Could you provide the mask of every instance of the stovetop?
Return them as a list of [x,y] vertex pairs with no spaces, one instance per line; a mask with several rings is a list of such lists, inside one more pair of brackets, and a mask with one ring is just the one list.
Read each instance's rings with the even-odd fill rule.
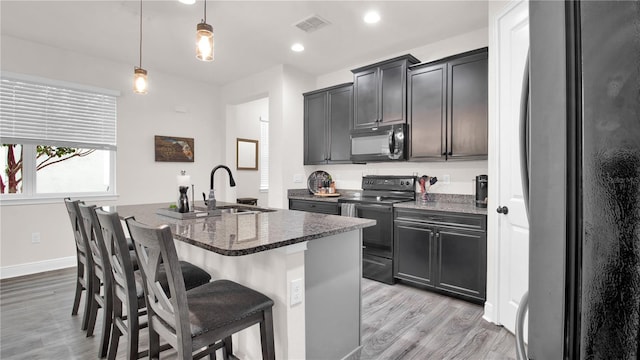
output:
[[352,202],[374,204],[393,204],[403,202],[411,201],[415,200],[415,177],[411,176],[385,175],[375,175],[373,176],[364,176],[362,179],[362,194],[358,197],[346,197],[338,199],[339,203]]
[[356,203],[379,204],[392,204],[410,201],[414,201],[414,199],[406,198],[396,198],[377,196],[361,196],[359,197],[340,197],[338,200],[339,203]]

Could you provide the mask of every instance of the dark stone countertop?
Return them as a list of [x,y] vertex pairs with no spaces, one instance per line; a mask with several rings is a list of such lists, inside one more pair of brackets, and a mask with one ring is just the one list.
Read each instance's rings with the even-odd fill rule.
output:
[[427,201],[420,199],[410,202],[406,202],[394,204],[395,208],[423,210],[431,210],[436,211],[461,213],[487,215],[487,209],[476,207],[475,204],[473,195],[445,194],[428,194]]
[[341,196],[331,197],[327,197],[319,196],[312,194],[306,189],[288,189],[288,198],[298,200],[308,200],[315,201],[330,202],[337,203],[340,198],[351,197],[361,192],[360,190],[352,190],[338,189],[337,192]]
[[[375,220],[363,219],[286,210],[276,209],[272,212],[267,212],[244,214],[232,214],[224,213],[220,215],[186,220],[182,220],[156,214],[157,209],[168,208],[169,204],[165,203],[158,204],[124,205],[105,208],[109,211],[117,211],[121,218],[135,216],[136,220],[151,226],[158,226],[166,224],[171,228],[175,239],[227,256],[237,256],[246,255],[359,229],[375,225]],[[230,203],[218,202],[218,206],[235,205]]]
[[[487,208],[479,208],[475,206],[474,195],[428,193],[427,201],[420,199],[413,201],[393,204],[395,208],[403,208],[421,210],[429,210],[447,212],[487,215]],[[340,190],[341,197],[321,197],[310,194],[307,189],[288,189],[288,199],[309,200],[331,202],[337,202],[341,198],[351,198],[356,194],[360,193],[360,190]],[[421,195],[417,194],[418,198]]]

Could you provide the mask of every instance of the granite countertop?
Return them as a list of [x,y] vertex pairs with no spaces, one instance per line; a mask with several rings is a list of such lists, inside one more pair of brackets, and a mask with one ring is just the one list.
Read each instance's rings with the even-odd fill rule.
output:
[[426,201],[419,199],[415,201],[394,204],[395,208],[402,208],[424,210],[428,210],[474,214],[487,215],[487,208],[480,208],[475,206],[474,197],[471,195],[445,194],[429,194]]
[[306,189],[289,189],[287,195],[288,193],[288,199],[305,200],[319,201],[337,203],[340,198],[351,197],[362,192],[359,190],[354,190],[338,189],[337,192],[340,196],[331,197],[327,197],[319,196],[312,194]]
[[[405,208],[423,210],[429,210],[447,212],[451,212],[486,215],[488,209],[476,207],[473,195],[428,193],[427,201],[420,199],[413,201],[393,204],[395,208]],[[329,198],[316,196],[312,194],[306,189],[288,189],[288,199],[309,200],[331,202],[337,202],[341,198],[353,198],[355,194],[361,193],[361,190],[340,190],[341,196]]]
[[[214,216],[187,220],[181,220],[156,214],[158,208],[168,208],[169,204],[165,203],[139,205],[123,205],[108,208],[109,211],[117,211],[121,218],[135,216],[136,220],[151,226],[158,226],[166,224],[171,228],[174,238],[217,253],[228,256],[237,256],[246,255],[359,229],[375,225],[375,220],[364,219],[276,209],[272,212],[267,212],[243,214],[232,214],[224,213],[218,216]],[[218,201],[217,206],[237,205]]]

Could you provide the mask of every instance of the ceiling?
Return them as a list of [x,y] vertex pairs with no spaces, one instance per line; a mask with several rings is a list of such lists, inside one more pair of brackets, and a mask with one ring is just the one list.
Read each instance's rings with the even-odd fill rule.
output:
[[[203,17],[203,2],[199,0],[193,5],[186,5],[174,0],[144,0],[143,5],[143,50],[142,67],[148,71],[150,78],[157,71],[215,84],[222,85],[281,64],[289,64],[315,76],[368,62],[487,26],[487,1],[211,1],[207,1],[207,22],[213,26],[215,39],[215,61],[202,63],[195,58],[195,27]],[[139,63],[139,1],[59,1],[1,0],[0,7],[2,34],[114,61],[131,64],[132,70]],[[293,25],[312,15],[317,15],[330,22],[328,26],[307,34]],[[381,13],[381,21],[374,25],[365,24],[362,20],[364,13],[373,8]],[[303,43],[306,49],[301,53],[293,53],[289,47],[295,42]]]

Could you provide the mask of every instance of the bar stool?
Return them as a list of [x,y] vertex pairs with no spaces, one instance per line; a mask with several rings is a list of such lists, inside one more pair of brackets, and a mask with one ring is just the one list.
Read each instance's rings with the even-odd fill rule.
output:
[[[232,351],[231,335],[255,324],[260,324],[262,355],[263,359],[275,359],[272,309],[274,302],[266,296],[249,288],[228,280],[217,280],[202,286],[187,291],[182,282],[176,280],[182,277],[171,229],[166,224],[158,228],[150,227],[136,221],[129,217],[126,222],[137,252],[144,281],[144,288],[147,305],[149,324],[150,359],[158,358],[160,337],[166,341],[177,351],[179,359],[196,359],[209,355],[214,358],[216,349],[222,348],[226,359],[233,356]],[[165,267],[169,279],[170,299],[164,289],[156,285],[161,267]]]
[[[76,245],[77,265],[76,287],[72,311],[72,315],[77,315],[82,294],[82,292],[91,288],[91,282],[94,277],[92,273],[93,266],[91,262],[91,256],[87,252],[88,246],[84,227],[80,218],[79,211],[79,200],[72,201],[70,198],[65,198],[64,200],[70,219]],[[81,330],[86,330],[88,326],[91,300],[87,293],[81,326]]]
[[94,278],[89,293],[88,299],[91,303],[91,307],[87,333],[87,337],[92,337],[99,307],[103,309],[102,333],[99,351],[99,356],[102,358],[106,356],[111,332],[112,310],[113,312],[111,265],[109,261],[109,254],[106,249],[102,234],[97,224],[97,219],[95,213],[95,205],[91,205],[79,204],[79,210],[84,224],[85,232],[91,252],[93,263],[93,274]]
[[[146,356],[148,351],[138,352],[139,341],[139,330],[148,324],[140,319],[146,314],[146,304],[144,299],[143,280],[140,271],[134,271],[134,267],[129,256],[129,241],[125,236],[119,216],[114,212],[107,212],[101,209],[95,209],[97,223],[100,228],[109,256],[112,277],[113,295],[113,321],[111,331],[111,341],[109,345],[108,359],[115,360],[120,338],[123,335],[127,336],[127,359],[131,360]],[[207,272],[196,266],[185,261],[180,261],[179,264],[183,274],[182,278],[185,288],[190,289],[209,283],[211,277]],[[164,271],[159,276],[158,282],[165,289],[169,289],[168,279]]]

